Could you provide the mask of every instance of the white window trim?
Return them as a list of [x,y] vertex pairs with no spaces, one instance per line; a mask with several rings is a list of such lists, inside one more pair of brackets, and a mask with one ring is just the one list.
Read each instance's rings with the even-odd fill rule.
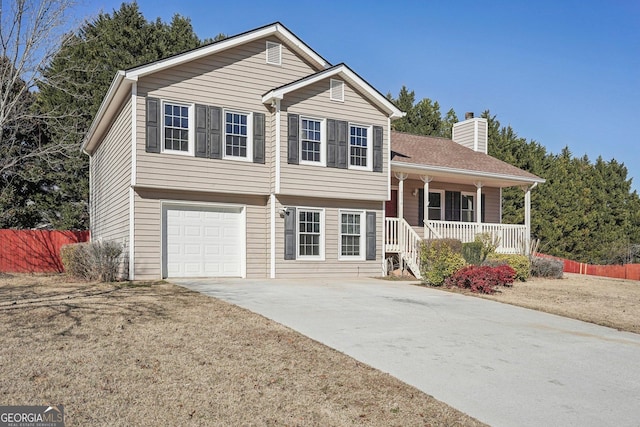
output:
[[[296,212],[296,260],[323,261],[325,260],[325,211],[323,208],[305,207],[297,207]],[[300,255],[300,240],[299,215],[301,211],[305,211],[320,212],[320,228],[319,251],[319,255]]]
[[[361,261],[365,260],[366,252],[366,212],[358,210],[338,210],[338,260],[343,261]],[[360,217],[360,255],[356,256],[350,255],[342,255],[342,214],[358,214]]]
[[[170,154],[174,154],[186,156],[194,156],[195,138],[195,104],[169,100],[162,100],[161,105],[161,136],[160,134],[161,142],[161,153]],[[188,107],[188,150],[186,151],[167,149],[165,147],[165,119],[164,115],[165,108],[165,104],[184,106]]]
[[[476,193],[472,192],[469,192],[461,191],[460,210],[460,221],[463,222],[475,222],[476,220]],[[472,197],[473,200],[471,212],[473,213],[471,221],[463,221],[463,212],[469,210],[463,209],[462,201],[462,197],[464,196],[468,196]]]
[[[439,193],[440,195],[440,220],[437,221],[444,221],[445,215],[445,191],[443,190],[435,190],[429,189],[429,193]],[[425,221],[430,221],[428,217],[428,209],[427,211]],[[429,210],[429,205],[428,208]]]
[[[319,166],[326,166],[326,120],[307,116],[300,116],[299,127],[299,159],[299,163],[301,164]],[[320,160],[319,162],[304,160],[302,160],[302,120],[312,120],[320,122],[321,143],[320,152]]]
[[[222,157],[225,159],[249,162],[253,162],[253,113],[234,109],[223,109],[222,126],[223,126],[222,139],[223,137],[222,145],[223,153]],[[227,134],[226,129],[226,113],[239,114],[247,115],[247,157],[227,155],[226,152],[226,138]]]
[[[345,82],[342,80],[334,79],[330,79],[330,100],[340,102],[344,102],[344,101],[345,89],[344,91]],[[333,94],[334,90],[333,89],[336,84],[340,84],[340,97],[338,98],[334,97]]]
[[[373,166],[372,162],[373,158],[373,127],[374,126],[348,122],[347,137],[347,161],[348,169],[368,171],[373,171]],[[357,166],[351,165],[351,150],[350,152],[351,144],[351,134],[350,130],[352,126],[354,127],[367,128],[367,167]]]
[[[266,49],[265,53],[266,57],[266,63],[272,65],[278,65],[278,66],[282,65],[282,44],[280,43],[270,41],[266,41]],[[273,62],[269,61],[269,52],[271,48],[275,48],[276,46],[278,49],[278,62]]]

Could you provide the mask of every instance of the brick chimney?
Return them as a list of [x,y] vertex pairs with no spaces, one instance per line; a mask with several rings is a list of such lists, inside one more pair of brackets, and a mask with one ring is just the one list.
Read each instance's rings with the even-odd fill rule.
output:
[[465,120],[454,124],[452,131],[452,140],[472,150],[487,154],[488,146],[488,124],[486,119],[482,118],[475,118],[473,112],[467,112],[465,115]]

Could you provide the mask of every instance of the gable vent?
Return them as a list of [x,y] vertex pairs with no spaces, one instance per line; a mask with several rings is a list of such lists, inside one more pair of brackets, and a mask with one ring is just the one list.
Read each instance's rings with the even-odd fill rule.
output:
[[268,41],[266,43],[266,61],[268,64],[281,65],[281,58],[282,48],[281,44]]
[[344,101],[344,82],[340,80],[331,79],[330,82],[330,99],[336,101]]

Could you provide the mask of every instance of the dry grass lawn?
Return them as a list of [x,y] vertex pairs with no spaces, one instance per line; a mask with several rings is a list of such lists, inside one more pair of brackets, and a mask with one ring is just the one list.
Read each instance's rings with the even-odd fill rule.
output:
[[636,281],[565,273],[563,279],[549,279],[531,278],[526,282],[516,282],[512,288],[500,288],[500,292],[493,295],[477,295],[484,298],[572,318],[629,332],[640,333],[640,282]]
[[167,283],[139,284],[92,284],[68,282],[63,276],[3,276],[0,281],[0,405],[64,404],[67,426],[103,425],[116,426],[146,425],[279,426],[348,426],[352,425],[407,426],[475,426],[481,423],[386,374],[373,369],[276,323],[232,305]]

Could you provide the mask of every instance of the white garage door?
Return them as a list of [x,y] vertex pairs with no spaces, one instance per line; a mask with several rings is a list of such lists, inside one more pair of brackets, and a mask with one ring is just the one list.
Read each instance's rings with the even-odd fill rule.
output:
[[164,277],[242,277],[243,249],[242,241],[243,231],[242,209],[234,207],[200,207],[168,206],[164,208]]

